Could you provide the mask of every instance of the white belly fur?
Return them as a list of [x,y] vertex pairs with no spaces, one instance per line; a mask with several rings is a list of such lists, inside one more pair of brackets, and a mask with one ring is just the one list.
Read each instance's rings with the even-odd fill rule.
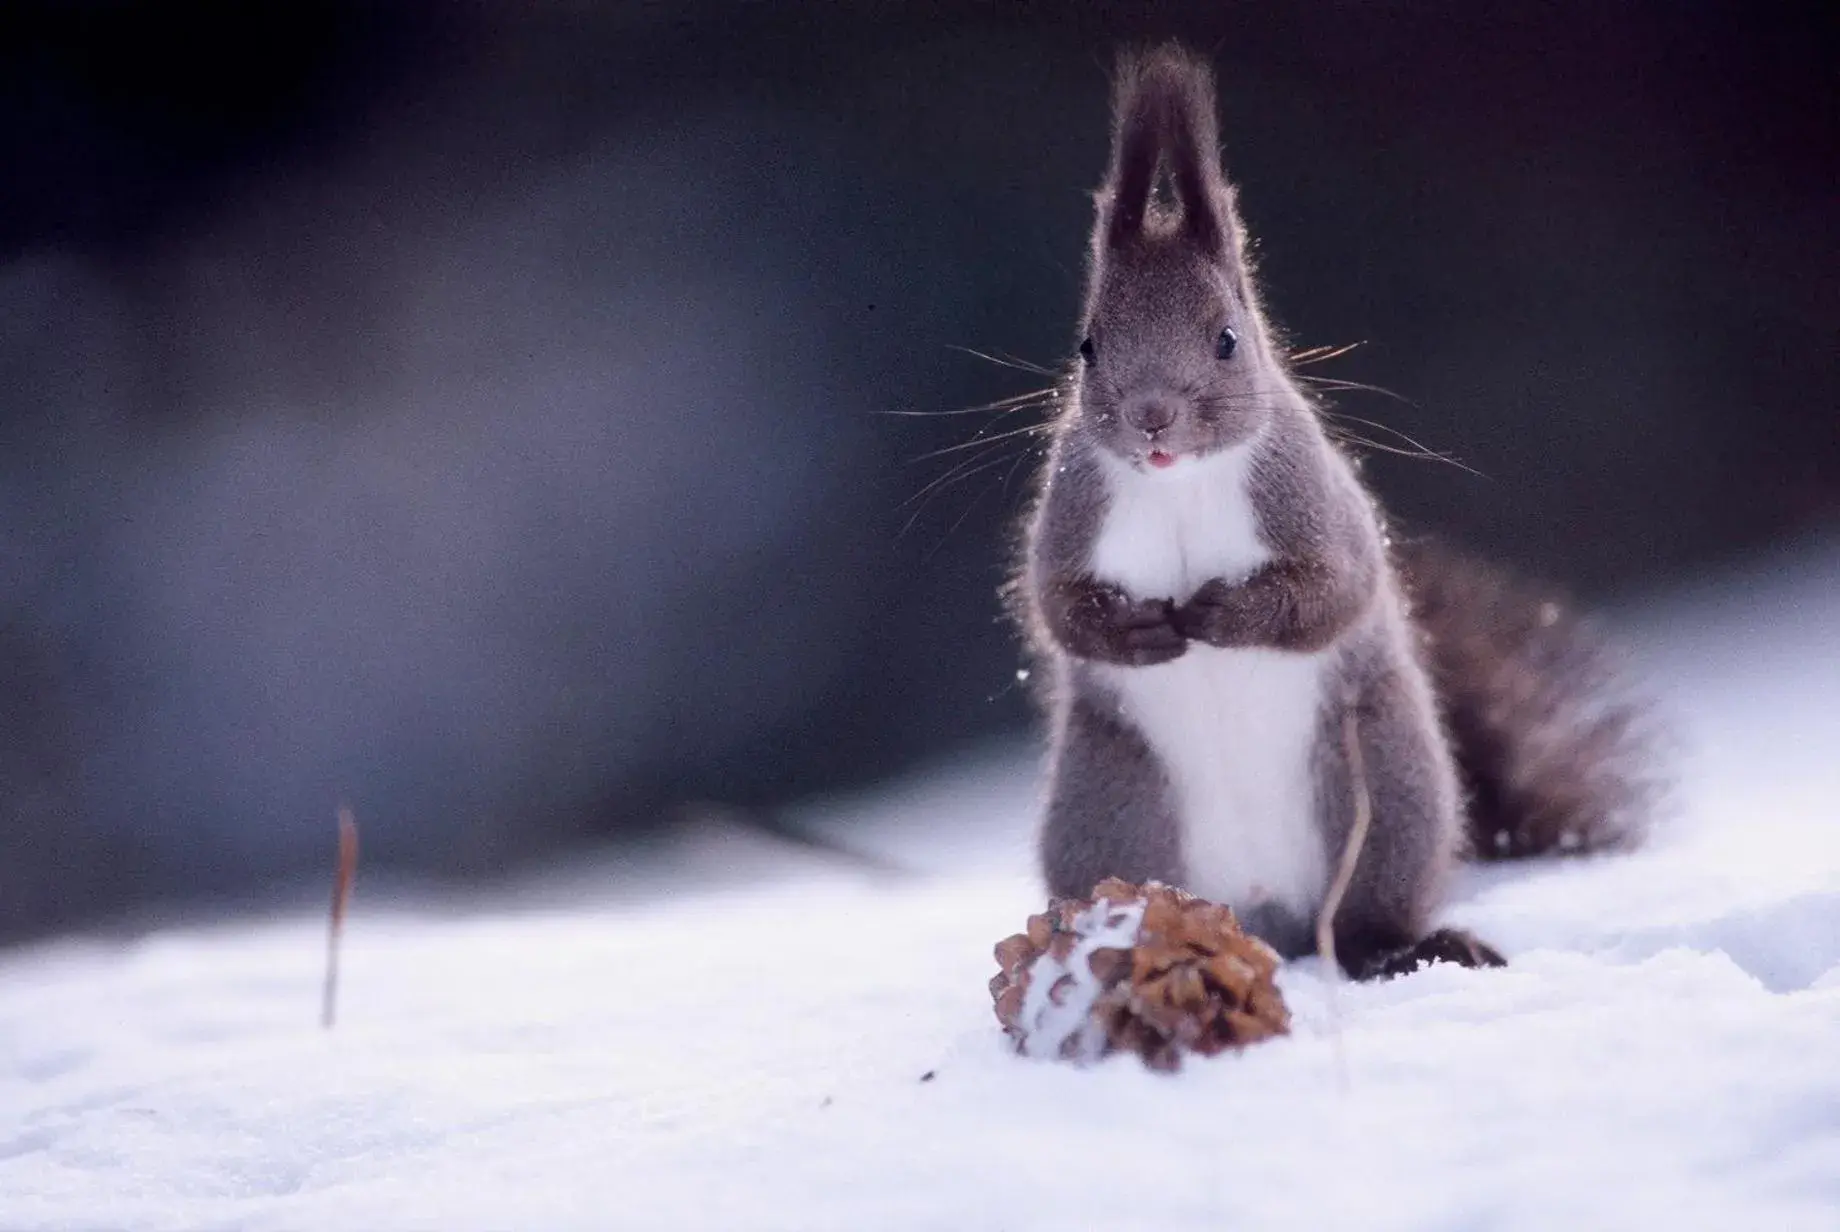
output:
[[[1313,917],[1326,883],[1326,856],[1315,823],[1311,749],[1316,738],[1322,677],[1327,656],[1258,649],[1222,649],[1192,643],[1182,657],[1165,665],[1100,669],[1171,777],[1190,891],[1243,910],[1274,900],[1306,920]],[[1225,455],[1180,463],[1166,472],[1145,474],[1117,462],[1106,467],[1111,501],[1092,556],[1093,573],[1138,597],[1184,600],[1209,578],[1242,579],[1270,557],[1259,537],[1246,481],[1252,445]]]

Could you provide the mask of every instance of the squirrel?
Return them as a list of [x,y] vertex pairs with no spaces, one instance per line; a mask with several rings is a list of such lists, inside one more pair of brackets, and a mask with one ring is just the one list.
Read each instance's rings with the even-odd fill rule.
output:
[[[1081,337],[1032,502],[1010,600],[1042,679],[1051,737],[1039,860],[1051,894],[1084,897],[1104,877],[1163,882],[1229,905],[1247,928],[1289,959],[1313,952],[1316,923],[1351,829],[1355,790],[1368,793],[1371,825],[1332,923],[1336,960],[1355,979],[1399,974],[1429,960],[1501,966],[1493,946],[1434,920],[1453,861],[1629,846],[1645,829],[1650,782],[1642,771],[1642,707],[1622,693],[1608,645],[1566,606],[1491,567],[1430,543],[1395,546],[1381,510],[1295,378],[1260,301],[1245,234],[1220,155],[1212,69],[1174,44],[1122,55],[1116,76],[1110,165],[1097,196]],[[1353,711],[1361,782],[1352,773],[1343,717]]]

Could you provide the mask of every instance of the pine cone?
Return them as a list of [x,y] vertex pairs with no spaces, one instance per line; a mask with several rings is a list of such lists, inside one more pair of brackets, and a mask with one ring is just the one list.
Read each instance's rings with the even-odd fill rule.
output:
[[1135,885],[1114,878],[1098,884],[1091,899],[1058,898],[1027,922],[1026,931],[999,942],[994,951],[1000,970],[990,984],[997,1017],[1021,1053],[1089,1062],[1119,1049],[1138,1053],[1153,1069],[1175,1070],[1187,1051],[1210,1055],[1289,1031],[1289,1015],[1273,979],[1280,959],[1266,944],[1241,931],[1230,909],[1158,883]]

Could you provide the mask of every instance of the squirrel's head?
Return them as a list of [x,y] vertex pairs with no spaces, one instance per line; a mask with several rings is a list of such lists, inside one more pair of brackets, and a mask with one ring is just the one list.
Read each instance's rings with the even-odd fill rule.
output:
[[1159,469],[1242,445],[1260,431],[1281,395],[1282,375],[1257,304],[1232,194],[1220,164],[1213,75],[1206,64],[1174,46],[1123,57],[1115,90],[1113,147],[1107,178],[1098,195],[1074,406],[1079,425],[1114,455],[1141,469]]

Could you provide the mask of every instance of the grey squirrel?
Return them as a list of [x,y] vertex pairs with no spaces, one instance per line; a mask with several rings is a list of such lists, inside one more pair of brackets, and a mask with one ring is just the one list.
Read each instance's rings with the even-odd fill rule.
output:
[[1337,959],[1356,978],[1398,973],[1430,959],[1499,966],[1497,951],[1466,933],[1433,925],[1453,860],[1601,849],[1634,842],[1646,820],[1640,707],[1621,694],[1608,649],[1567,609],[1490,567],[1428,544],[1394,548],[1381,511],[1301,390],[1262,311],[1233,194],[1220,162],[1213,76],[1207,64],[1174,45],[1122,56],[1115,85],[1112,152],[1097,206],[1079,356],[1040,476],[1011,600],[1044,676],[1051,740],[1040,857],[1050,893],[1083,896],[1103,877],[1163,881],[1232,906],[1247,926],[1289,958],[1312,951],[1316,918],[1350,829],[1354,786],[1341,732],[1352,706],[1373,821],[1334,923]]

